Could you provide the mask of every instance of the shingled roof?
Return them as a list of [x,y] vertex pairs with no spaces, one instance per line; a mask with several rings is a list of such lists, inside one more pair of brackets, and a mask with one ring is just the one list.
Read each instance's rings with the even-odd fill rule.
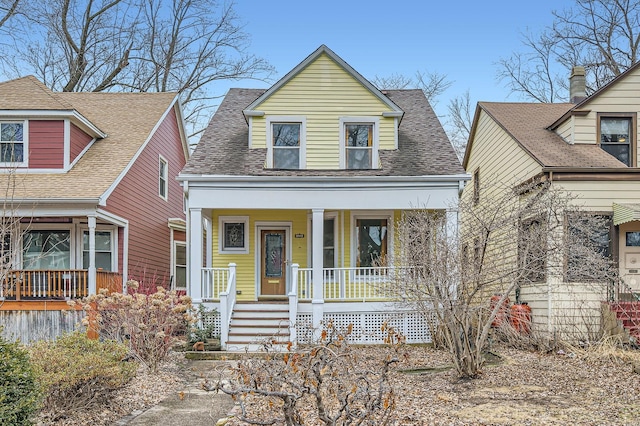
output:
[[398,130],[398,150],[379,150],[381,168],[371,170],[281,170],[265,168],[266,149],[248,149],[248,125],[243,115],[243,110],[266,91],[258,89],[230,89],[216,112],[181,174],[247,176],[413,176],[462,174],[464,171],[438,119],[421,90],[386,90],[385,95],[405,113]]
[[[597,168],[625,168],[628,167],[596,145],[590,144],[569,144],[554,132],[548,129],[552,124],[576,105],[571,103],[508,103],[480,102],[477,108],[484,111],[497,123],[539,163],[544,167]],[[466,167],[471,146],[469,146],[463,163]]]
[[63,93],[53,92],[33,77],[26,77],[0,84],[0,116],[3,110],[27,110],[46,110],[73,111],[85,118],[108,136],[102,139],[98,139],[73,167],[67,173],[21,173],[1,176],[6,180],[9,176],[15,176],[16,189],[12,194],[13,199],[96,199],[102,196],[117,179],[147,140],[162,117],[174,104],[176,99],[176,93],[97,93],[79,92]]

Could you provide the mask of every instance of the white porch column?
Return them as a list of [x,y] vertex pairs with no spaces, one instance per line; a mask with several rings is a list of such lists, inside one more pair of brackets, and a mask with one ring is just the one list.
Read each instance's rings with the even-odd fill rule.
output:
[[189,221],[187,237],[188,265],[188,294],[191,296],[193,303],[202,303],[202,290],[203,242],[203,232],[202,209],[195,208],[188,211],[189,217]]
[[205,252],[205,260],[206,268],[212,268],[212,247],[213,249],[212,240],[212,230],[213,224],[211,218],[205,218],[206,243]]
[[322,322],[324,305],[323,286],[323,237],[324,215],[324,209],[313,209],[312,212],[312,325],[314,332],[318,332]]
[[89,244],[89,255],[88,278],[88,291],[90,295],[97,294],[96,274],[95,251],[95,240],[96,220],[96,216],[88,216]]

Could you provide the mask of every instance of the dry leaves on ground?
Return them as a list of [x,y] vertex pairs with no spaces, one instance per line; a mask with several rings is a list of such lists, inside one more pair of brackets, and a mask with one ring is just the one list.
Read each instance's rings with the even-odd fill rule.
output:
[[[444,351],[421,347],[409,347],[405,349],[407,356],[392,376],[391,381],[396,393],[396,409],[392,423],[396,425],[623,425],[640,424],[640,375],[633,372],[633,365],[640,363],[640,351],[622,351],[601,353],[576,351],[545,354],[507,348],[495,349],[503,360],[485,366],[483,374],[475,380],[458,380]],[[383,349],[363,348],[362,360],[374,360],[377,352],[383,357]],[[229,425],[244,424],[235,419]],[[305,421],[309,425],[321,424],[314,421]]]

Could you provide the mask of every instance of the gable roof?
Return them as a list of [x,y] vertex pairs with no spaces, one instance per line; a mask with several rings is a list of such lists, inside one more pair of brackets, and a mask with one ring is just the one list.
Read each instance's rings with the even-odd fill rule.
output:
[[[26,114],[34,110],[73,110],[97,128],[104,132],[105,137],[94,142],[91,146],[68,172],[35,172],[0,174],[0,185],[4,185],[9,176],[15,180],[16,187],[11,196],[16,200],[76,200],[87,199],[96,200],[103,196],[137,155],[139,151],[151,137],[158,124],[168,112],[177,107],[177,95],[173,93],[125,93],[81,92],[53,92],[32,77],[27,77],[0,84],[0,116],[7,112],[4,108],[3,99],[10,99],[9,106],[14,110],[24,110]],[[35,98],[10,93],[23,88],[29,93],[33,93]],[[34,99],[42,101],[42,104],[35,102]],[[182,119],[178,114],[178,122]]]
[[248,149],[249,127],[242,114],[246,105],[252,105],[267,92],[260,89],[230,89],[209,124],[195,150],[180,175],[275,176],[415,176],[460,174],[464,172],[448,139],[438,119],[421,90],[390,90],[385,92],[388,99],[404,111],[404,117],[398,129],[398,150],[383,150],[379,152],[381,168],[370,170],[281,170],[264,168],[266,149]]
[[323,44],[300,63],[282,78],[248,105],[244,110],[244,114],[251,114],[251,112],[301,72],[324,53],[346,72],[359,82],[375,96],[401,117],[403,111],[392,101],[341,58],[325,45]]
[[627,166],[619,161],[596,145],[582,144],[569,144],[549,128],[557,119],[573,109],[576,104],[566,103],[509,103],[479,102],[476,109],[475,118],[465,155],[463,166],[467,168],[474,137],[479,119],[480,111],[484,111],[527,152],[527,153],[543,167],[613,168],[627,168]]

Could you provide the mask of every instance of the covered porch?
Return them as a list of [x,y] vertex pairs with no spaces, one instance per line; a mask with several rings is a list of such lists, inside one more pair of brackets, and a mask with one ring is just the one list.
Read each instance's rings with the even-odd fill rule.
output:
[[440,215],[446,223],[447,232],[457,233],[457,211],[455,205],[466,176],[425,176],[405,178],[353,177],[280,177],[266,178],[227,178],[225,183],[211,182],[212,177],[195,178],[184,183],[188,198],[188,291],[195,303],[204,303],[216,308],[220,315],[220,327],[223,346],[234,321],[234,312],[239,304],[270,305],[286,305],[286,315],[290,330],[288,339],[295,342],[297,329],[316,330],[328,322],[360,325],[378,334],[382,323],[391,319],[406,324],[423,324],[415,327],[423,332],[428,329],[403,300],[394,284],[410,275],[414,265],[400,252],[408,250],[397,241],[395,227],[404,213],[414,210],[427,211]]

